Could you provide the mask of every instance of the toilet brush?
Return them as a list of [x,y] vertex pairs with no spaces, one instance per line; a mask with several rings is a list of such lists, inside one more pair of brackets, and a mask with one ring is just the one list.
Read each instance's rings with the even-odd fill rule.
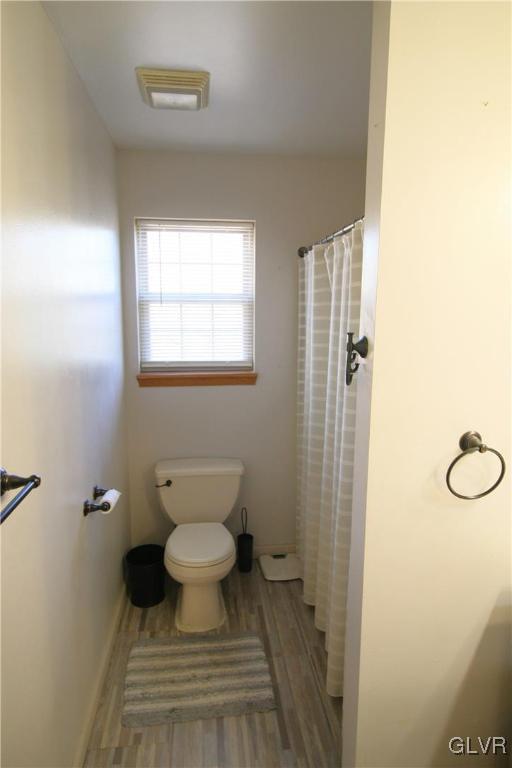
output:
[[250,572],[252,568],[253,536],[247,532],[247,510],[244,506],[241,511],[241,517],[243,533],[238,535],[237,539],[238,559],[237,558],[239,572]]

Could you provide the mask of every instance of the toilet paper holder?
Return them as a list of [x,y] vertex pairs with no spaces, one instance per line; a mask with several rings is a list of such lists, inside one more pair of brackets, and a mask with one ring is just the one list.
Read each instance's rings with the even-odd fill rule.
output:
[[100,511],[107,512],[110,510],[111,506],[109,502],[96,503],[87,499],[83,504],[83,516],[85,517],[89,514],[96,511]]
[[[110,511],[111,507],[110,503],[106,501],[98,503],[95,503],[95,501],[86,500],[83,504],[83,516],[85,517],[91,513],[97,511],[107,512]],[[102,497],[107,493],[107,489],[102,488],[97,485],[95,485],[93,489],[93,499],[96,500]]]

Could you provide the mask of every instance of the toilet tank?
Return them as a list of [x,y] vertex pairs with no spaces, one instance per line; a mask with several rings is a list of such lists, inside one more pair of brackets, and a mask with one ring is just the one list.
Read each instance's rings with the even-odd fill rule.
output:
[[161,504],[164,510],[175,524],[202,522],[223,522],[232,510],[237,498],[244,466],[240,459],[210,458],[167,459],[159,461],[155,467],[155,476]]

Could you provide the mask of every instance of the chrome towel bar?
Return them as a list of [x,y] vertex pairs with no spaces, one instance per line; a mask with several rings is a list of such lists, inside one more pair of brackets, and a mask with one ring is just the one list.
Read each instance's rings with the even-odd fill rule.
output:
[[[462,451],[451,463],[447,471],[446,477],[446,481],[448,488],[452,494],[459,498],[463,499],[472,500],[481,498],[491,493],[501,482],[505,474],[506,468],[505,462],[503,456],[498,451],[483,444],[481,435],[475,431],[468,431],[462,435],[459,441],[459,445]],[[464,495],[454,490],[450,480],[451,473],[456,464],[465,456],[476,451],[481,453],[488,452],[495,454],[500,461],[501,465],[500,475],[495,483],[488,489],[478,494],[472,495]]]
[[1,495],[9,491],[21,488],[14,498],[1,509],[0,516],[0,524],[2,524],[30,492],[41,484],[41,478],[35,474],[28,477],[22,477],[8,473],[7,469],[1,468],[0,473],[1,477],[0,490]]

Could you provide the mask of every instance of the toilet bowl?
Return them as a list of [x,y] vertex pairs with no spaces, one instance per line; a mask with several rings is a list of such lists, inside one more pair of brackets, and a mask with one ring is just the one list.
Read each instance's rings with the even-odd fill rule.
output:
[[182,632],[204,632],[217,628],[224,622],[226,615],[220,582],[229,573],[236,561],[235,543],[231,534],[223,524],[236,502],[244,469],[242,462],[237,459],[168,459],[156,463],[155,472],[162,507],[176,526],[168,538],[165,549],[165,566],[171,577],[180,583],[175,618],[176,627]]
[[233,537],[222,523],[196,523],[178,525],[168,539],[165,551],[165,565],[171,577],[181,584],[176,611],[176,626],[182,632],[206,631],[216,628],[224,622],[226,614],[220,582],[229,573],[235,562],[236,557]]

